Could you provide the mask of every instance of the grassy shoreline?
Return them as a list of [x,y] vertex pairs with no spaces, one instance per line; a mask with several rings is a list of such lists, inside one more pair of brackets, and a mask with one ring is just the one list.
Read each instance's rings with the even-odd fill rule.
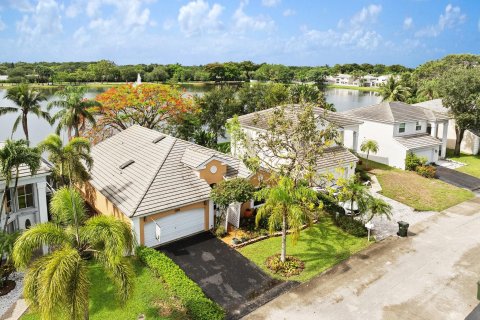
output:
[[380,88],[376,87],[366,87],[350,86],[331,84],[329,84],[325,87],[335,89],[344,89],[361,91],[368,92],[380,92]]

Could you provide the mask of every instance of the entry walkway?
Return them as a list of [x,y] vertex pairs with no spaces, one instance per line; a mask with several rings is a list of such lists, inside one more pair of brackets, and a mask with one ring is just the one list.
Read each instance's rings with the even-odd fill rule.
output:
[[409,319],[415,320],[438,319],[452,320],[465,319],[479,303],[476,299],[477,283],[480,272],[480,210],[480,198],[476,198],[449,209],[413,226],[411,236],[407,238],[389,238],[374,245],[307,283],[301,285],[260,308],[245,318],[250,320],[271,319],[303,319],[342,320],[359,319],[384,320]]

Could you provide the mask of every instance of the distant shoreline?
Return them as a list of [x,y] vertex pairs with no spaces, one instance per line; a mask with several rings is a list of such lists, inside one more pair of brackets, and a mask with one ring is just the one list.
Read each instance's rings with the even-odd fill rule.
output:
[[[355,90],[359,91],[374,92],[379,92],[381,88],[375,87],[366,87],[350,86],[331,84],[327,84],[325,88],[340,89]],[[89,88],[99,88],[112,87],[124,84],[127,82],[90,82],[88,83],[84,83],[78,84],[85,86]],[[71,85],[70,83],[63,83],[50,85],[48,84],[32,83],[31,86],[35,88],[46,89],[57,89],[61,87]],[[179,82],[174,84],[179,85],[185,85],[198,86],[213,85],[216,83],[213,81],[197,81],[195,82]],[[17,83],[0,83],[0,89],[4,88],[8,88],[19,84]],[[226,84],[239,84],[244,83],[239,81],[228,81],[222,83]],[[157,83],[155,82],[144,82],[147,83]],[[170,84],[168,83],[162,83],[165,84]]]

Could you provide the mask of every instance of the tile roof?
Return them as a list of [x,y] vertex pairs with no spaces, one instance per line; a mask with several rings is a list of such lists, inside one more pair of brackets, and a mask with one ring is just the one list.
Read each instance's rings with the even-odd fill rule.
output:
[[396,101],[392,102],[386,102],[386,101],[379,104],[358,108],[343,112],[344,114],[358,119],[386,123],[399,123],[411,121],[419,121],[424,120],[424,121],[447,120],[449,119],[443,114],[426,109],[418,106],[406,104],[406,103]]
[[[167,135],[156,143],[152,142],[162,134],[156,131],[138,126],[132,126],[93,147],[92,152],[94,163],[91,174],[91,184],[121,210],[125,214],[131,217],[155,213],[175,208],[192,203],[209,199],[210,187],[205,180],[199,178],[192,168],[201,164],[212,157],[218,158],[227,164],[227,177],[248,177],[251,173],[240,160],[211,149],[199,146]],[[121,170],[118,166],[130,160],[134,160],[132,164]]]
[[359,159],[347,149],[341,146],[336,146],[325,149],[321,157],[317,161],[317,165],[316,169],[318,170],[330,168],[335,167],[342,166],[346,164],[354,162],[358,162]]
[[429,135],[430,134],[420,134],[416,135],[413,135],[394,137],[394,139],[408,149],[416,149],[426,147],[430,147],[437,146],[442,144],[441,140],[438,139]]
[[[252,113],[238,117],[240,124],[244,126],[265,130],[269,128],[268,121],[273,113],[280,107],[272,108]],[[329,111],[319,107],[315,107],[313,111],[318,117],[323,119],[339,127],[342,127],[361,124],[363,122],[343,114]],[[294,121],[296,120],[301,107],[301,105],[295,104],[287,105],[285,109],[288,117]]]

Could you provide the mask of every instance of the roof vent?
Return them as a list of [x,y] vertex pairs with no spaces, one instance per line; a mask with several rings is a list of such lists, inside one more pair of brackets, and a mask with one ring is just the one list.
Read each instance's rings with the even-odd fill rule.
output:
[[135,162],[134,160],[129,160],[119,166],[119,168],[123,170],[124,169],[129,166]]
[[152,141],[154,144],[155,144],[161,141],[166,137],[164,136],[160,136],[156,138]]

